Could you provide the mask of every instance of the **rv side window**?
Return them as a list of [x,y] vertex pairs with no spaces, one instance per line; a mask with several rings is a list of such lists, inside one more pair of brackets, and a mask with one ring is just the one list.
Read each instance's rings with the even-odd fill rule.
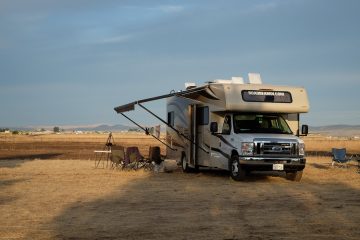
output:
[[262,102],[281,103],[292,103],[292,97],[290,92],[282,91],[263,91],[247,90],[243,90],[242,93],[242,97],[244,101],[249,102]]
[[174,112],[172,111],[170,112],[168,112],[168,117],[167,121],[170,126],[174,126]]
[[222,134],[230,134],[231,132],[231,116],[227,115],[228,116],[225,116],[222,130]]
[[198,107],[197,110],[197,115],[196,113],[197,119],[197,124],[200,125],[208,125],[209,123],[209,108],[207,107]]

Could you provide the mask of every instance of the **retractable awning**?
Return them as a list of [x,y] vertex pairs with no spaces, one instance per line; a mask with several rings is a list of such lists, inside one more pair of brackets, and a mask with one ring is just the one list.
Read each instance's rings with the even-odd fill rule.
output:
[[114,108],[114,109],[117,113],[121,113],[131,111],[135,109],[135,105],[147,102],[163,99],[168,98],[174,96],[182,97],[191,99],[196,100],[201,96],[211,99],[216,100],[220,99],[214,94],[214,93],[208,85],[204,86],[190,89],[185,91],[175,92],[168,94],[158,96],[139,100],[122,105]]

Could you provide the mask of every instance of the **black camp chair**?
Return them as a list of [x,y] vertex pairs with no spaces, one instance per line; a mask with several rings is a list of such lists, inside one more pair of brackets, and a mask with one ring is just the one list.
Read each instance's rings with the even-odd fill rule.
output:
[[140,153],[138,147],[134,146],[132,147],[127,147],[126,150],[124,165],[125,168],[130,169],[136,170],[140,168],[141,168],[142,164],[140,163],[143,163],[145,159],[144,158]]
[[333,148],[332,151],[333,158],[332,162],[332,166],[334,166],[336,163],[341,165],[339,166],[342,166],[347,167],[347,163],[352,160],[352,156],[348,157],[347,158],[346,152],[346,148],[336,149],[338,148]]

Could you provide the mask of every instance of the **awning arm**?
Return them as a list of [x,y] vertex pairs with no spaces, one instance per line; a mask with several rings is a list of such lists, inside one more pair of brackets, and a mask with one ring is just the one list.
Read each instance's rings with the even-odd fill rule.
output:
[[169,124],[164,120],[154,113],[140,103],[138,103],[138,105],[152,115],[159,120],[165,124],[170,128],[175,131],[175,132],[183,137],[187,140],[191,142],[193,144],[195,144],[195,146],[203,150],[204,152],[209,153],[208,151],[207,151],[192,140],[175,128]]
[[171,150],[176,151],[178,150],[174,148],[173,148],[169,145],[154,135],[149,133],[149,130],[148,129],[143,127],[131,119],[123,113],[121,112],[119,112],[120,114],[130,121],[143,130],[144,130],[147,135],[150,135],[166,146],[170,148]]

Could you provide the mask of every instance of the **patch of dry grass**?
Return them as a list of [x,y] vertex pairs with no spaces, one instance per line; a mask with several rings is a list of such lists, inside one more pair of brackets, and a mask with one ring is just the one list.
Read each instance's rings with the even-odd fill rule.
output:
[[287,181],[281,177],[273,176],[251,175],[246,182],[233,182],[226,173],[221,171],[205,171],[195,174],[184,174],[178,171],[170,174],[157,174],[146,172],[127,172],[105,169],[94,169],[94,161],[68,160],[4,160],[0,162],[0,239],[192,239],[268,239],[273,238],[296,239],[300,236],[305,239],[357,239],[360,234],[358,224],[360,220],[360,180],[355,165],[347,169],[330,167],[331,158],[309,158],[301,183]]

